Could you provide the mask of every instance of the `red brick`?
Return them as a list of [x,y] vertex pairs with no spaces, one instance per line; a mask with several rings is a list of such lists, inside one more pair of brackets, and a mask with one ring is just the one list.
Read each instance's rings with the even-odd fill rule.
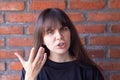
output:
[[120,58],[120,49],[110,49],[110,58]]
[[105,57],[105,53],[104,50],[93,50],[89,49],[88,51],[87,49],[88,55],[92,58],[104,58]]
[[58,8],[65,9],[66,8],[65,1],[64,0],[56,1],[51,0],[47,1],[35,1],[31,2],[29,7],[30,7],[31,10],[42,10],[48,8]]
[[20,80],[20,75],[12,74],[8,75],[2,75],[2,79],[0,80]]
[[5,71],[5,63],[1,62],[0,63],[0,71]]
[[20,46],[18,47],[23,46],[33,46],[33,39],[31,38],[9,38],[8,41],[9,46],[17,46],[15,47]]
[[2,46],[2,48],[5,44],[4,39],[0,39],[0,46]]
[[113,12],[109,13],[107,12],[101,13],[103,12],[99,13],[89,13],[88,16],[88,20],[91,21],[120,21],[120,13],[118,11],[117,13]]
[[11,62],[9,65],[9,69],[12,70],[17,70],[15,71],[22,70],[22,64],[19,62]]
[[27,34],[33,34],[34,32],[34,26],[30,25],[32,26],[28,26],[27,30]]
[[112,32],[119,33],[120,31],[120,25],[112,25],[111,30]]
[[111,74],[110,76],[110,80],[120,80],[120,74]]
[[99,64],[101,68],[105,71],[119,71],[120,69],[120,63],[118,62],[97,62],[98,66]]
[[95,45],[108,45],[106,46],[111,45],[120,45],[120,37],[112,36],[113,37],[109,36],[99,36],[101,37],[98,36],[96,37],[91,37],[90,42],[90,44]]
[[12,26],[8,27],[4,26],[1,26],[0,29],[0,34],[10,34],[8,35],[13,34],[23,34],[23,27]]
[[72,22],[76,22],[85,20],[83,14],[81,13],[68,13],[68,15]]
[[13,59],[18,58],[13,54],[16,52],[21,53],[19,54],[23,55],[23,51],[19,50],[0,50],[0,59]]
[[2,75],[0,75],[0,80],[2,80]]
[[3,21],[3,18],[1,14],[0,15],[0,23],[4,22]]
[[120,0],[110,0],[109,3],[109,8],[118,9],[120,9]]
[[104,33],[105,31],[105,25],[88,25],[84,24],[86,25],[77,25],[76,28],[79,33]]
[[27,50],[26,55],[28,59],[30,54],[31,49],[29,50]]
[[96,10],[100,9],[103,9],[105,6],[105,1],[95,0],[97,1],[92,0],[94,1],[90,1],[78,0],[71,0],[70,3],[70,8],[73,9],[81,9],[85,10],[88,9],[86,10],[94,9],[98,9]]
[[0,2],[0,10],[10,10],[11,11],[16,10],[14,11],[19,10],[24,10],[24,2]]
[[10,13],[12,14],[7,14],[7,22],[35,22],[37,18],[38,15],[37,14],[27,13],[23,13],[19,14],[21,13],[16,14],[14,13]]
[[85,39],[85,37],[81,37],[83,38],[80,38],[80,40],[83,45],[86,44]]

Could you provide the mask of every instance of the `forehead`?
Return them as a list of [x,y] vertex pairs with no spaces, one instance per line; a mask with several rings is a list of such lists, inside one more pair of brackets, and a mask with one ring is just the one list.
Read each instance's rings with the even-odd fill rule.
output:
[[46,20],[43,25],[43,26],[45,30],[50,29],[54,29],[52,28],[56,29],[62,27],[62,23],[61,25],[60,21],[56,20],[52,20],[48,19],[50,20]]

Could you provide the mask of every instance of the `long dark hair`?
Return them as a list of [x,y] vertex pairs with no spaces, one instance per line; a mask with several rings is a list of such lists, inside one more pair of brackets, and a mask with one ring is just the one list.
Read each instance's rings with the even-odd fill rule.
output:
[[69,28],[70,29],[71,39],[70,39],[71,41],[69,49],[69,54],[77,59],[76,61],[79,65],[79,63],[83,63],[89,65],[97,67],[101,72],[102,74],[101,68],[94,63],[89,57],[86,51],[81,42],[78,34],[75,28],[75,27],[72,22],[69,18],[65,12],[60,9],[56,8],[48,8],[46,9],[39,14],[41,15],[39,15],[37,20],[35,24],[34,37],[34,41],[35,55],[38,51],[38,50],[41,46],[45,48],[45,51],[47,54],[49,58],[50,53],[49,49],[44,45],[43,41],[43,37],[45,30],[45,28],[48,28],[55,27],[56,23],[59,22],[60,22],[60,23],[63,27],[65,26]]
[[[60,9],[56,8],[48,8],[41,12],[41,14],[39,15],[35,25],[35,29],[34,33],[35,31],[34,36],[35,40],[34,44],[35,42],[34,46],[35,48],[35,52],[36,54],[40,46],[43,46],[45,48],[45,52],[49,55],[48,56],[50,55],[50,51],[49,50],[43,43],[43,37],[45,29],[45,27],[55,27],[52,25],[54,25],[58,22],[59,22],[63,25],[61,26],[66,26],[70,29],[71,37],[71,41],[69,51],[70,55],[76,58],[78,61],[83,62],[86,64],[93,65],[95,65],[93,61],[89,58],[87,53],[86,52],[86,51],[83,46],[81,42],[78,34],[73,24],[65,12]],[[50,26],[45,26],[48,24]]]

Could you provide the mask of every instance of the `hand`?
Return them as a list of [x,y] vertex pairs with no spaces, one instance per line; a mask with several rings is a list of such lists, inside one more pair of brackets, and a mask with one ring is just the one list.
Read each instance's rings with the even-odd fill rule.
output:
[[25,80],[35,80],[36,79],[37,80],[37,77],[43,66],[47,58],[47,54],[43,52],[45,52],[45,51],[43,47],[40,47],[36,55],[34,52],[34,48],[31,49],[30,55],[28,61],[25,61],[24,58],[17,53],[14,54],[18,57],[18,58],[20,61],[26,72],[25,76]]

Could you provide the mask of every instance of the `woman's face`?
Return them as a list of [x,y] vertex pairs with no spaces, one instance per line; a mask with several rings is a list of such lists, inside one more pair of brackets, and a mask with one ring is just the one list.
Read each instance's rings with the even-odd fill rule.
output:
[[70,37],[70,31],[68,27],[62,27],[60,23],[57,23],[55,27],[50,27],[52,28],[45,29],[45,32],[43,38],[44,43],[49,50],[50,50],[50,54],[64,54],[69,53],[68,50],[70,46],[70,40],[71,42]]

